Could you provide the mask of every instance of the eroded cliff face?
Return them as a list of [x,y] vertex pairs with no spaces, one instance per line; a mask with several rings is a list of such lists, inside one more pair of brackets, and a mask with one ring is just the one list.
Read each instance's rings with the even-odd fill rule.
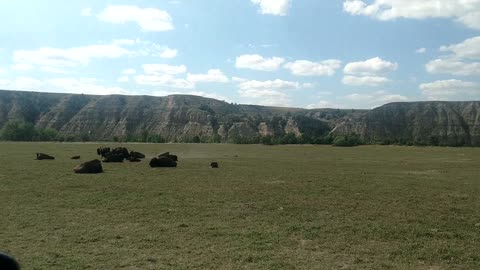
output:
[[168,141],[188,141],[195,137],[204,139],[214,137],[223,142],[235,141],[240,138],[254,138],[268,135],[275,136],[281,136],[287,133],[292,133],[298,136],[302,135],[301,128],[289,113],[294,112],[303,112],[307,110],[284,108],[274,108],[258,106],[236,105],[217,100],[193,96],[176,95],[167,97],[129,96],[116,95],[106,96],[55,94],[11,91],[0,91],[0,128],[8,121],[13,119],[27,121],[35,124],[39,128],[52,128],[58,131],[60,136],[71,137],[87,136],[92,140],[111,140],[115,137],[120,138],[136,138],[150,135],[159,136]]
[[268,136],[279,137],[289,133],[310,138],[321,137],[330,134],[334,136],[353,133],[359,134],[365,143],[415,143],[431,145],[469,145],[480,146],[480,102],[431,102],[391,103],[369,111],[361,110],[318,109],[314,110],[243,105],[236,105],[213,99],[194,96],[178,95],[163,97],[113,95],[109,96],[79,95],[10,91],[0,91],[0,129],[10,120],[21,120],[33,123],[39,128],[54,128],[61,136],[79,138],[85,136],[92,140],[111,140],[116,137],[120,139],[159,136],[167,141],[190,141],[196,137],[206,141],[235,142],[245,138],[249,139]]
[[343,134],[354,133],[359,134],[366,143],[414,143],[432,145],[469,145],[480,146],[480,102],[473,102],[429,102],[395,103],[388,104],[372,110],[367,113],[356,118],[349,117],[340,123],[332,130],[332,134]]

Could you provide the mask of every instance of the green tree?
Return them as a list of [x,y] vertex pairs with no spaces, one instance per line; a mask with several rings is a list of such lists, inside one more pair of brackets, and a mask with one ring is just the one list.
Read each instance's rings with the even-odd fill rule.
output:
[[15,120],[10,120],[12,121],[7,122],[1,132],[1,136],[3,140],[16,141],[32,141],[37,136],[37,132],[33,124],[27,122]]

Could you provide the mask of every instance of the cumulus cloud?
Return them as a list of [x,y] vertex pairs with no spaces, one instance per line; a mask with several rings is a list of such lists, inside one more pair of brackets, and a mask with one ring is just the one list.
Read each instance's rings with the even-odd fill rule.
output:
[[480,84],[472,82],[468,82],[460,80],[453,79],[449,80],[441,80],[429,83],[424,83],[419,86],[424,96],[429,100],[455,100],[476,99],[480,99]]
[[405,96],[397,94],[393,94],[385,91],[376,91],[376,92],[364,94],[356,93],[351,94],[344,96],[345,99],[355,104],[360,104],[362,105],[357,105],[362,107],[371,108],[388,103],[397,102],[405,102],[409,100],[409,98]]
[[138,24],[143,31],[152,32],[157,32],[173,30],[174,26],[171,17],[168,12],[159,9],[153,8],[141,8],[136,6],[124,5],[110,5],[103,11],[99,14],[97,16],[101,21],[118,24],[122,24],[130,22],[134,22]]
[[134,77],[136,83],[141,85],[160,86],[176,88],[188,89],[192,89],[196,86],[194,83],[186,79],[180,78],[175,77],[169,74],[150,75],[146,75],[142,74],[143,75],[138,75]]
[[345,66],[344,71],[345,74],[356,75],[374,75],[383,74],[389,72],[394,71],[398,68],[398,64],[387,61],[377,57],[364,61],[356,62],[349,63]]
[[290,0],[251,0],[251,2],[259,7],[259,12],[262,14],[275,15],[279,16],[283,16],[287,15]]
[[229,79],[225,76],[221,70],[217,69],[211,69],[209,70],[208,70],[207,74],[190,74],[190,72],[187,76],[187,80],[192,82],[195,83],[209,83],[213,82],[224,83],[229,82]]
[[440,47],[440,52],[451,53],[440,58],[435,59],[426,64],[426,71],[433,74],[447,74],[463,76],[476,76],[480,75],[480,35],[466,40],[458,44]]
[[178,51],[175,49],[171,49],[167,47],[168,48],[165,48],[163,52],[161,52],[159,56],[162,58],[175,58],[177,55]]
[[348,0],[343,3],[343,10],[352,15],[360,15],[372,17],[383,21],[392,20],[399,18],[414,19],[439,18],[451,18],[471,28],[480,29],[480,0],[424,0],[420,1],[416,0],[373,0],[371,4],[360,0]]
[[302,84],[298,82],[286,81],[278,79],[274,80],[262,81],[253,80],[247,81],[242,82],[238,85],[241,90],[267,90],[271,89],[282,90],[289,90],[302,88]]
[[427,49],[426,51],[426,48],[420,48],[416,50],[415,53],[419,54],[423,54],[426,53]]
[[129,93],[125,89],[118,87],[105,86],[101,84],[101,82],[93,78],[73,78],[69,77],[65,78],[57,78],[42,80],[30,77],[18,77],[13,80],[0,80],[0,88],[27,91],[38,91],[59,92],[63,93],[86,94],[104,95],[115,94],[125,94]]
[[357,86],[381,86],[391,81],[388,78],[384,76],[386,73],[394,71],[398,69],[398,64],[384,60],[378,57],[375,57],[364,61],[348,63],[344,69],[344,73],[346,74],[342,80],[342,83],[346,85]]
[[388,78],[379,76],[344,76],[342,80],[342,83],[346,85],[355,86],[378,86],[383,85],[391,81]]
[[66,68],[70,68],[88,65],[91,60],[101,58],[117,58],[131,54],[130,51],[117,45],[111,44],[107,44],[105,45],[91,45],[66,49],[62,49],[49,47],[43,47],[36,50],[18,50],[13,52],[13,61],[17,67],[23,66],[24,67],[28,66],[35,67],[50,67],[59,69]]
[[278,70],[285,61],[285,59],[278,57],[264,58],[263,56],[256,54],[247,54],[245,55],[237,56],[235,65],[237,68],[241,68],[248,69],[264,71],[274,71]]
[[312,109],[329,108],[342,108],[344,107],[338,104],[334,103],[333,103],[329,101],[321,100],[316,103],[310,104],[305,107],[308,109]]
[[341,67],[341,60],[330,59],[332,60],[327,60],[320,62],[313,62],[305,60],[299,60],[292,62],[286,63],[283,67],[290,70],[293,75],[304,76],[330,76],[334,75],[337,69]]
[[144,70],[145,74],[150,75],[164,75],[162,74],[175,75],[185,73],[186,73],[187,69],[188,68],[184,65],[179,65],[177,66],[165,64],[145,64],[141,66]]
[[136,74],[136,70],[133,68],[129,68],[124,70],[123,69],[122,74],[127,75],[131,75]]
[[312,87],[312,84],[308,83],[303,83],[276,79],[274,80],[261,81],[253,80],[245,80],[241,81],[238,85],[239,91],[239,95],[242,97],[249,98],[247,102],[252,102],[258,104],[272,106],[289,106],[291,103],[291,94],[285,91],[293,90]]

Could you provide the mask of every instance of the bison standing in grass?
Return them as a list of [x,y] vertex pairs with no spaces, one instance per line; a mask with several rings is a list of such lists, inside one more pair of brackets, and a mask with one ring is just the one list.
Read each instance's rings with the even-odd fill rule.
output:
[[149,164],[151,168],[158,167],[175,167],[177,166],[177,162],[166,156],[162,156],[158,157],[155,157],[151,160]]
[[47,154],[41,153],[36,153],[36,160],[52,160],[56,159],[54,157]]
[[74,168],[74,172],[80,174],[92,174],[101,173],[103,172],[103,168],[101,163],[100,160],[96,159],[81,164],[77,166]]

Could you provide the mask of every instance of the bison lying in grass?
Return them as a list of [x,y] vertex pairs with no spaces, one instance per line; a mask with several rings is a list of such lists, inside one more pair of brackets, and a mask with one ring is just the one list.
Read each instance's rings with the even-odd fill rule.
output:
[[166,153],[163,153],[158,156],[159,158],[162,157],[167,157],[173,160],[174,161],[178,161],[178,159],[177,155],[172,155],[168,152],[164,152]]
[[102,173],[103,171],[102,165],[100,161],[101,160],[96,159],[81,164],[77,166],[74,168],[74,172],[80,174],[89,174]]
[[52,156],[42,153],[36,153],[36,160],[53,160],[56,159]]
[[106,156],[103,160],[103,162],[108,163],[118,163],[123,162],[125,158],[123,154],[113,154],[111,153],[107,155]]
[[139,152],[133,151],[131,151],[130,154],[130,158],[142,159],[145,158],[145,155]]
[[151,168],[158,167],[175,167],[177,166],[177,162],[166,156],[162,156],[158,157],[155,157],[151,160],[149,164]]

